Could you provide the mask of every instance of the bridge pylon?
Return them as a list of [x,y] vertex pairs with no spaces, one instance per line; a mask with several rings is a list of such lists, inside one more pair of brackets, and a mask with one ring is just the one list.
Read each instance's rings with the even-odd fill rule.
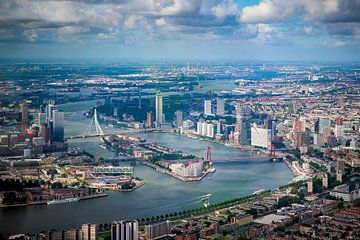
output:
[[88,125],[86,130],[83,135],[85,137],[89,135],[93,135],[89,132],[91,132],[93,127],[95,126],[96,135],[97,133],[99,136],[103,136],[104,134],[104,133],[98,121],[97,110],[95,107],[94,112],[94,113]]

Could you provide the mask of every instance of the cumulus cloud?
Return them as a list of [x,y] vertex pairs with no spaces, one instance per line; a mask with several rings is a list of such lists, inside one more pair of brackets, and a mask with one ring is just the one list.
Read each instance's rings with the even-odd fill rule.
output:
[[250,6],[243,8],[242,13],[239,17],[239,22],[250,23],[267,23],[275,21],[283,20],[283,19],[288,17],[295,12],[296,0],[292,1],[280,0],[262,0],[258,5]]
[[360,22],[360,0],[290,0],[261,0],[259,4],[243,8],[242,13],[239,18],[240,22],[255,23],[270,23],[268,22],[283,20],[291,16],[295,13],[301,14],[304,18],[308,20],[326,22]]
[[[128,38],[132,40],[141,39],[168,38],[177,39],[184,38],[200,40],[239,39],[251,39],[261,44],[274,44],[278,42],[283,43],[287,35],[291,35],[293,21],[303,24],[299,29],[308,36],[313,36],[324,33],[313,26],[325,29],[331,36],[346,36],[358,39],[360,31],[360,0],[262,0],[257,4],[243,7],[233,0],[56,0],[52,1],[38,0],[0,0],[0,34],[0,41],[8,41],[13,38],[19,41],[30,41],[34,42],[43,40],[50,41],[72,39],[94,39],[106,41],[114,41]],[[287,34],[276,25],[280,23],[287,25]]]
[[236,4],[231,0],[230,0],[219,4],[214,7],[211,8],[212,13],[219,19],[223,20],[224,19],[229,16],[236,16],[238,13],[238,5]]

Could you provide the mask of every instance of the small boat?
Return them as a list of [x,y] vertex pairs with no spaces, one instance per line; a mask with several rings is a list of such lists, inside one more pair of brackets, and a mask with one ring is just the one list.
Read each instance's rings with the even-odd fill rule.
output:
[[206,178],[209,180],[210,180],[210,177]]
[[267,190],[261,189],[259,190],[255,191],[254,190],[253,195],[256,195],[264,192]]
[[211,168],[210,171],[210,173],[213,173],[217,170],[215,168]]
[[74,198],[57,199],[51,200],[46,203],[49,205],[53,204],[64,203],[75,202],[81,200],[77,197],[72,197]]

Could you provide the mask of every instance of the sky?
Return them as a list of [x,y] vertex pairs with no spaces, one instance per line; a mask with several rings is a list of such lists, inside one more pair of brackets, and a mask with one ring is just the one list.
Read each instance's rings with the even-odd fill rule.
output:
[[120,59],[198,59],[209,60],[224,59],[247,60],[288,61],[360,61],[360,0],[76,0],[0,0],[0,58],[39,58]]

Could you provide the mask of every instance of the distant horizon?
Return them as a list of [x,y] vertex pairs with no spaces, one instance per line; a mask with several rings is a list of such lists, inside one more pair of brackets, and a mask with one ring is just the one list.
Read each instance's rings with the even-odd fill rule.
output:
[[[210,59],[194,58],[190,59],[182,58],[120,58],[87,58],[65,57],[61,58],[49,57],[26,57],[8,58],[0,57],[0,64],[12,63],[13,64],[22,64],[26,63],[39,64],[53,64],[60,63],[64,64],[77,63],[89,63],[93,64],[110,63],[132,63],[136,62],[140,64],[145,63],[152,62],[158,64],[174,63],[179,64],[183,63],[185,66],[187,63],[192,64],[205,64],[209,63],[224,64],[236,64],[240,63],[245,64],[249,64],[254,63],[259,64],[263,63],[276,64],[276,63],[281,64],[327,64],[325,63],[334,64],[339,64],[343,63],[350,64],[360,64],[360,60],[277,60],[255,59],[218,58]],[[43,61],[49,61],[47,62],[41,62]]]

